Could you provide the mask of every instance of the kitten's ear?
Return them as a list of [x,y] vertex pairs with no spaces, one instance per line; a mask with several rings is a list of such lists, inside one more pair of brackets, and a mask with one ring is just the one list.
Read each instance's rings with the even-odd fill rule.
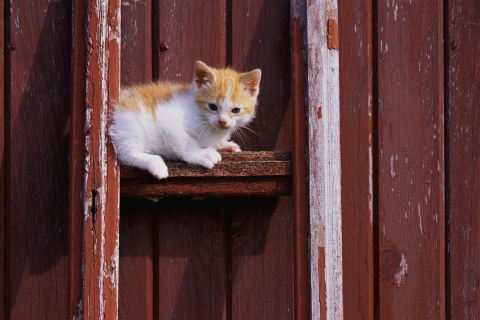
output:
[[195,64],[194,71],[194,79],[196,84],[198,88],[200,88],[209,83],[210,83],[214,82],[216,78],[214,73],[212,69],[207,66],[206,64],[201,61],[197,61]]
[[245,90],[253,97],[258,95],[259,91],[259,86],[261,78],[261,71],[260,69],[256,69],[254,70],[249,72],[242,75],[240,82],[244,84],[245,86]]

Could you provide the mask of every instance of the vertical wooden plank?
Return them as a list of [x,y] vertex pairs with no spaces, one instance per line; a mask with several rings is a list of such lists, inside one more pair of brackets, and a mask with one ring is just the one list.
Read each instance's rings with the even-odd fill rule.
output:
[[69,235],[68,244],[69,248],[68,253],[69,268],[68,319],[80,319],[83,314],[83,222],[83,198],[84,152],[84,135],[86,88],[86,76],[85,72],[86,60],[86,46],[84,25],[85,11],[85,3],[82,1],[74,1],[72,6],[73,10],[72,17],[72,66],[70,100],[70,126],[69,181],[69,212],[68,231]]
[[127,86],[135,84],[150,82],[153,74],[152,65],[152,0],[126,0],[122,2],[122,15],[129,18],[122,19],[122,34],[121,83],[122,86]]
[[[232,227],[232,319],[293,319],[294,315],[294,206],[292,197],[282,197],[277,199],[246,199],[228,202],[226,210],[231,213]],[[242,71],[257,68],[262,69],[262,78],[256,120],[249,126],[259,134],[248,133],[249,141],[241,145],[244,150],[292,150],[294,134],[291,90],[290,1],[280,1],[262,0],[260,1],[232,1],[231,10],[231,59],[233,67]]]
[[378,318],[383,319],[401,319],[406,318],[427,319],[445,319],[444,196],[443,84],[443,1],[388,1],[378,3],[378,77],[379,199],[379,266],[380,270],[379,309]]
[[153,247],[154,239],[153,234],[154,222],[153,211],[150,204],[145,201],[139,201],[128,199],[122,199],[120,206],[121,213],[120,226],[120,239],[119,302],[119,319],[153,319],[153,287],[154,283],[153,274]]
[[0,4],[0,317],[5,317],[5,311],[4,305],[5,299],[5,239],[6,241],[5,232],[5,214],[6,179],[5,172],[6,174],[5,151],[5,91],[5,82],[4,78],[5,74],[5,47],[4,34],[5,30],[4,11],[5,6],[3,0]]
[[169,1],[165,2],[155,1],[154,6],[155,17],[154,22],[154,75],[163,80],[189,83],[193,81],[193,67],[196,60],[200,60],[213,67],[225,67],[226,61],[226,0],[194,1],[181,0],[173,2]]
[[293,282],[293,240],[292,236],[293,224],[293,217],[286,212],[293,211],[290,198],[286,197],[278,198],[248,198],[231,200],[225,209],[231,214],[232,222],[232,315],[231,319],[294,319]]
[[[310,235],[311,279],[312,319],[320,319],[322,311],[326,308],[326,319],[343,319],[343,292],[342,254],[341,203],[340,118],[339,83],[339,54],[337,49],[327,49],[327,31],[333,39],[338,38],[334,28],[327,30],[327,25],[333,26],[338,23],[337,1],[312,0],[308,2],[307,12],[308,56],[309,139],[310,168]],[[320,291],[324,280],[326,293]],[[325,270],[319,270],[320,265],[325,265]],[[324,256],[324,261],[317,262]]]
[[[120,225],[120,245],[119,288],[124,288],[119,290],[119,319],[153,319],[153,248],[154,240],[153,236],[154,220],[153,214],[145,202],[122,199],[120,207],[121,214]],[[127,18],[122,19],[121,85],[125,86],[152,81],[152,0],[146,0],[138,1],[128,0],[122,2],[122,16]]]
[[479,111],[480,99],[480,7],[477,1],[470,0],[464,1],[453,0],[448,2],[447,24],[448,28],[446,43],[448,77],[446,82],[447,86],[446,138],[447,142],[446,158],[447,160],[446,177],[447,207],[447,254],[449,282],[447,302],[447,317],[454,319],[478,319],[480,315],[480,294],[479,290],[480,268],[480,258],[478,254],[478,249],[480,242],[480,221],[478,217],[480,202],[478,195],[480,188],[479,170],[480,147],[479,143],[480,131]]
[[310,316],[310,288],[309,265],[309,213],[308,170],[307,155],[308,153],[307,142],[306,82],[306,52],[304,42],[306,19],[306,13],[304,4],[294,1],[291,5],[292,15],[292,29],[291,33],[292,57],[292,77],[293,83],[292,87],[293,105],[293,127],[294,133],[293,156],[293,196],[295,215],[295,231],[294,240],[295,252],[294,275],[294,300],[295,320],[308,319]]
[[[192,202],[183,200],[162,201],[162,210],[156,217],[155,243],[156,247],[156,284],[154,289],[156,294],[154,317],[160,319],[182,318],[187,319],[226,319],[229,312],[226,307],[226,285],[227,281],[225,219],[221,201]],[[154,79],[191,83],[193,79],[193,67],[196,60],[201,60],[214,67],[226,67],[226,0],[215,0],[204,2],[183,0],[179,1],[154,2],[154,41],[153,46],[154,54]]]
[[292,120],[293,116],[291,104],[291,69],[290,34],[290,2],[285,0],[281,1],[266,0],[256,1],[248,1],[232,0],[232,66],[236,69],[243,71],[259,68],[263,71],[260,87],[259,102],[255,119],[249,126],[254,132],[246,131],[247,139],[246,143],[238,141],[244,150],[260,151],[271,150],[292,150]]
[[[119,209],[119,175],[116,157],[113,146],[107,137],[107,119],[109,107],[118,97],[120,86],[120,3],[116,0],[92,1],[87,1],[85,22],[86,30],[86,99],[83,103],[86,108],[84,153],[85,151],[83,200],[84,204],[83,212],[84,216],[83,243],[84,267],[83,317],[87,319],[118,319]],[[83,107],[80,101],[77,107]]]
[[194,201],[187,199],[167,199],[161,200],[155,208],[157,216],[158,234],[158,298],[156,302],[158,306],[157,315],[158,319],[227,319],[226,298],[226,288],[227,278],[225,260],[226,251],[225,244],[225,221],[220,199]]
[[4,64],[8,66],[3,78],[8,85],[8,92],[5,98],[6,106],[6,162],[2,166],[6,171],[7,194],[5,235],[6,239],[5,280],[5,319],[47,318],[64,319],[67,315],[67,225],[68,155],[69,111],[68,107],[70,74],[70,32],[69,28],[70,6],[66,1],[37,1],[33,2],[9,1],[4,14],[8,22],[6,32],[8,53]]
[[340,114],[340,135],[342,180],[341,185],[342,189],[343,279],[345,284],[343,288],[344,313],[345,319],[374,319],[374,269],[373,204],[374,199],[373,190],[373,165],[372,98],[373,90],[372,67],[372,1],[368,0],[361,1],[339,0],[338,5],[339,12],[340,102],[341,107]]

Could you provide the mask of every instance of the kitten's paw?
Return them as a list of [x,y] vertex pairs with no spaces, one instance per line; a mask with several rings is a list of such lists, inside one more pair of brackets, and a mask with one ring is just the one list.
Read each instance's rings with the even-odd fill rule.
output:
[[168,169],[166,165],[165,165],[163,161],[152,161],[149,166],[148,169],[149,172],[158,179],[164,179],[168,177]]
[[203,149],[190,154],[185,160],[190,163],[195,164],[197,164],[207,168],[210,169],[217,163],[221,160],[221,156],[217,151],[212,148],[206,148],[208,149]]
[[217,147],[217,150],[223,151],[236,152],[241,152],[241,147],[240,149],[239,145],[234,142],[230,141],[226,141],[228,142],[224,142],[220,143]]

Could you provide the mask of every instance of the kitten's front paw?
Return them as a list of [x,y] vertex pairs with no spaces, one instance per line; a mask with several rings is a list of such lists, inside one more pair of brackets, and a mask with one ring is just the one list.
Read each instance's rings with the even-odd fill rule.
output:
[[221,156],[217,151],[212,148],[206,148],[208,149],[203,149],[190,154],[188,158],[184,159],[188,162],[193,164],[197,164],[207,168],[210,169],[217,163],[221,160]]
[[241,147],[240,149],[239,145],[234,142],[230,141],[226,141],[228,142],[224,142],[220,143],[217,147],[217,150],[223,151],[236,152],[241,152]]
[[149,172],[158,179],[164,179],[168,177],[168,170],[167,166],[162,162],[164,161],[152,161],[149,166],[148,169]]

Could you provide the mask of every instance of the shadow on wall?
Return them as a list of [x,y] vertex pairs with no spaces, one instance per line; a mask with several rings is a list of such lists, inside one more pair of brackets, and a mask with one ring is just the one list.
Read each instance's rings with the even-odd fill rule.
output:
[[[188,319],[195,315],[199,319],[222,319],[232,299],[232,285],[235,281],[238,269],[242,264],[242,258],[250,256],[263,255],[266,247],[271,218],[275,214],[279,198],[267,198],[209,199],[198,201],[180,198],[164,199],[157,203],[139,200],[123,199],[121,205],[122,210],[121,217],[120,284],[129,288],[130,292],[120,291],[120,302],[127,305],[120,305],[121,316],[131,318],[135,314],[146,312],[138,309],[148,307],[144,300],[149,294],[132,303],[136,298],[133,291],[147,291],[146,287],[153,283],[150,288],[156,300],[153,304],[161,319]],[[144,230],[137,229],[132,233],[132,220],[142,223],[143,228],[154,231],[147,236],[138,234]],[[152,268],[153,274],[149,277],[147,268],[149,257],[154,260]],[[141,257],[140,262],[133,257]]]
[[[262,69],[262,78],[260,87],[259,102],[256,117],[249,126],[256,134],[248,130],[244,130],[249,140],[246,144],[239,143],[243,150],[261,151],[280,150],[292,150],[292,127],[293,119],[291,101],[291,68],[290,35],[290,21],[289,2],[281,2],[269,0],[263,1],[253,1],[248,5],[238,6],[242,8],[233,8],[236,12],[237,19],[235,19],[233,29],[232,62],[233,67],[239,70],[246,71],[258,68]],[[254,25],[254,31],[250,39],[248,30],[252,28],[250,24]]]
[[28,319],[35,314],[35,318],[63,319],[67,317],[68,279],[67,245],[68,193],[69,112],[70,99],[69,95],[71,43],[71,3],[67,1],[36,1],[34,5],[26,2],[14,1],[5,12],[11,12],[6,25],[9,36],[10,51],[6,52],[6,100],[7,116],[6,149],[7,161],[1,165],[7,172],[6,186],[7,190],[5,276],[5,318]]

